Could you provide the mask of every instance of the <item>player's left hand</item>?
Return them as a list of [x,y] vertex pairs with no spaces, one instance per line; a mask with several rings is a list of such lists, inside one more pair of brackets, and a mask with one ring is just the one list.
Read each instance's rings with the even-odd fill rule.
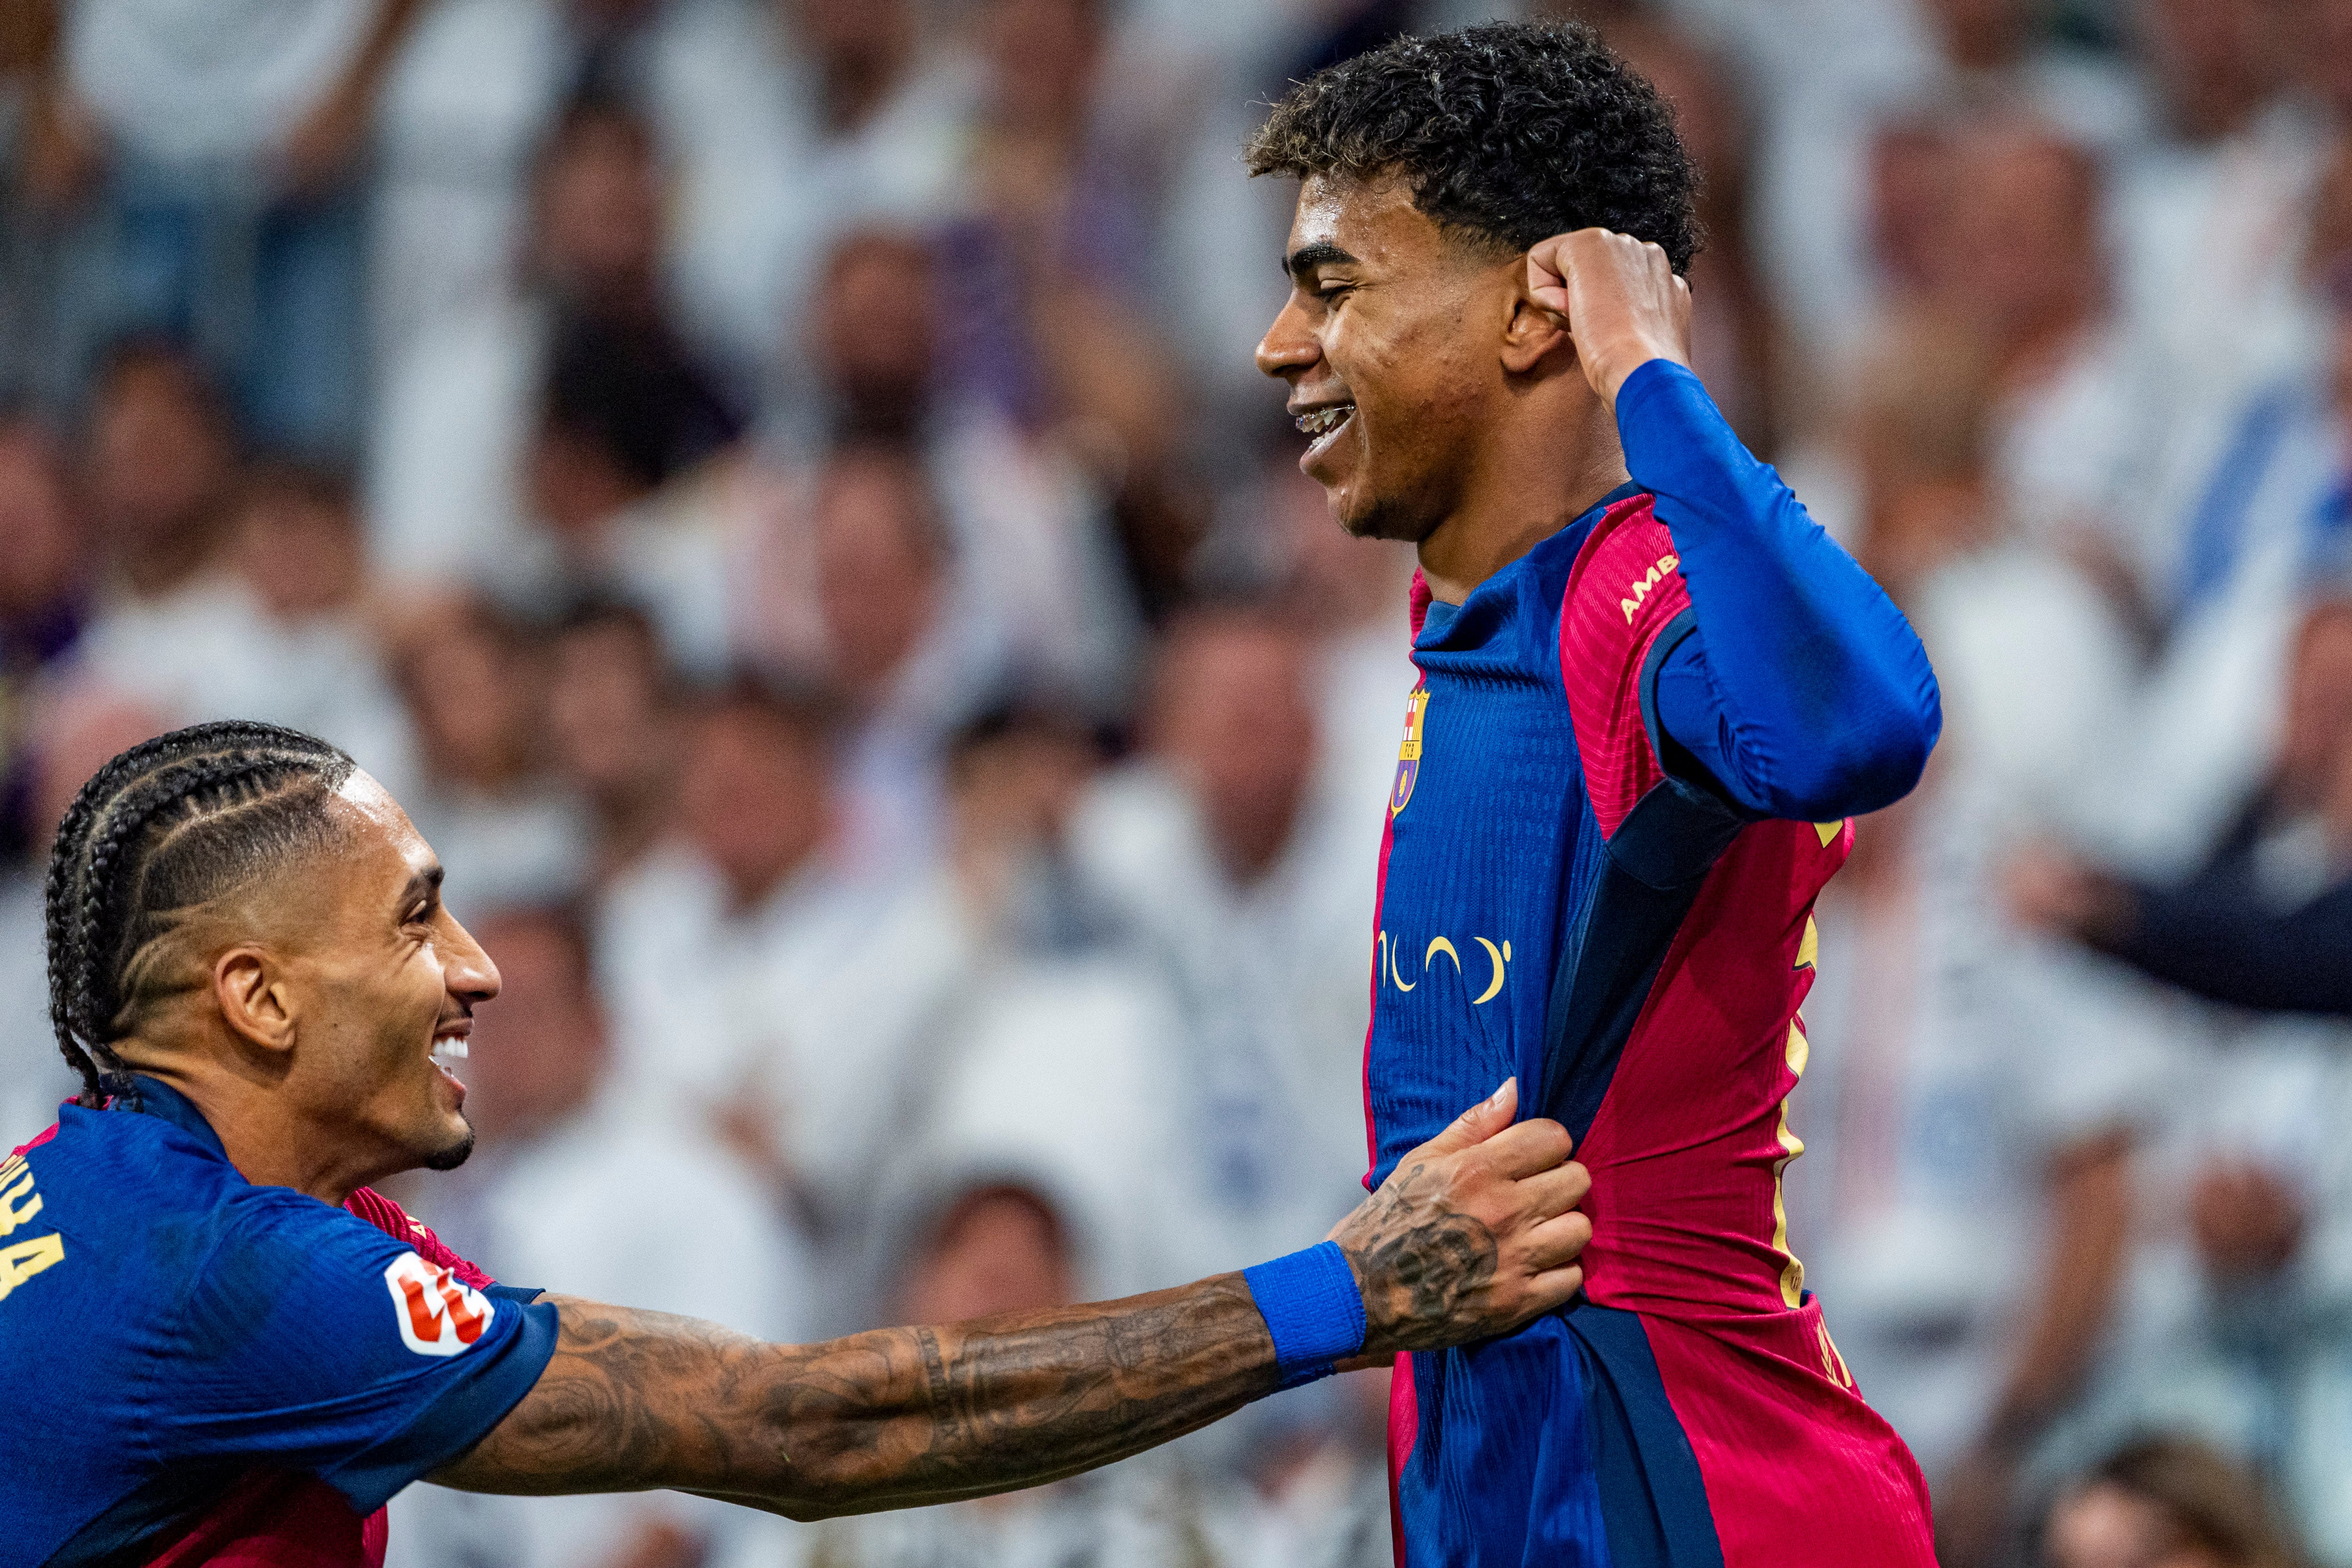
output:
[[1643,363],[1662,358],[1687,367],[1690,363],[1691,292],[1686,280],[1675,273],[1662,247],[1596,226],[1549,237],[1531,247],[1527,257],[1528,293],[1536,304],[1560,319],[1567,326],[1588,380],[1602,401],[1612,407],[1622,383]]

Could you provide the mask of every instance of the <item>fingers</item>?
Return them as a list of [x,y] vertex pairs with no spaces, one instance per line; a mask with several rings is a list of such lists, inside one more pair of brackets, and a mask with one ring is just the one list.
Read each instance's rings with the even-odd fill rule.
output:
[[1559,1122],[1539,1118],[1517,1123],[1485,1141],[1477,1158],[1482,1168],[1512,1179],[1526,1178],[1558,1166],[1570,1158],[1574,1142]]
[[1570,1265],[1538,1273],[1527,1282],[1528,1300],[1522,1322],[1570,1305],[1584,1287],[1584,1274],[1580,1267]]
[[1570,1212],[1548,1218],[1515,1239],[1514,1247],[1521,1252],[1521,1265],[1536,1275],[1573,1264],[1591,1239],[1591,1221],[1585,1215]]
[[1507,1079],[1489,1099],[1469,1109],[1434,1138],[1421,1147],[1415,1153],[1425,1156],[1455,1153],[1495,1138],[1511,1129],[1517,1109],[1517,1079]]
[[1573,1162],[1546,1169],[1518,1182],[1516,1192],[1523,1213],[1546,1219],[1566,1214],[1579,1206],[1590,1193],[1591,1178],[1586,1167]]

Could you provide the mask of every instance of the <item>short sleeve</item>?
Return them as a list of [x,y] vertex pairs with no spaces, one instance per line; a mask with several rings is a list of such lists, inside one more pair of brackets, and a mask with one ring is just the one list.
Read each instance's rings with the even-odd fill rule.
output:
[[363,1515],[406,1485],[467,1450],[530,1392],[554,1352],[556,1310],[502,1289],[478,1289],[457,1271],[360,1218],[281,1188],[254,1187],[235,1195],[206,1256],[194,1260],[179,1324],[163,1326],[151,1433],[167,1460],[234,1460],[311,1473],[336,1489]]

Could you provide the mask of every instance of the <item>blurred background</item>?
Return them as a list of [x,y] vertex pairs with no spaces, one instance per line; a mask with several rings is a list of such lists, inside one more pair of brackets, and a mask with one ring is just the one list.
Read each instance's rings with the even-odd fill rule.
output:
[[[1122,1293],[1244,1264],[1318,1237],[1358,1192],[1367,944],[1380,824],[1409,685],[1405,552],[1338,533],[1249,350],[1278,305],[1289,189],[1244,178],[1237,146],[1283,83],[1393,36],[1496,15],[1495,0],[6,0],[0,49],[0,1132],[29,1136],[72,1088],[42,1013],[39,874],[51,826],[83,776],[121,746],[204,716],[264,717],[336,739],[407,804],[506,978],[467,1064],[480,1152],[399,1195],[498,1276],[800,1337]],[[1825,902],[1789,1227],[1853,1371],[1930,1475],[1947,1564],[2165,1568],[2352,1564],[2352,0],[1595,0],[1547,12],[1591,21],[1673,100],[1705,174],[1697,366],[1741,432],[1893,591],[1937,657],[1948,730],[1922,790],[1875,819]],[[1380,1376],[1291,1392],[1171,1450],[1022,1498],[801,1528],[669,1496],[531,1501],[413,1489],[394,1505],[395,1568],[1051,1568],[1387,1564]]]

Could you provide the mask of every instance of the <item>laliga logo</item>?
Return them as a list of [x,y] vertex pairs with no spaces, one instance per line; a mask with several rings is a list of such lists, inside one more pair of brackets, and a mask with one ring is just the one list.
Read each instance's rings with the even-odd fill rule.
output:
[[451,1269],[433,1268],[413,1250],[393,1260],[383,1275],[395,1304],[397,1323],[403,1340],[411,1351],[421,1355],[455,1356],[478,1341],[492,1321],[496,1304],[454,1277]]

